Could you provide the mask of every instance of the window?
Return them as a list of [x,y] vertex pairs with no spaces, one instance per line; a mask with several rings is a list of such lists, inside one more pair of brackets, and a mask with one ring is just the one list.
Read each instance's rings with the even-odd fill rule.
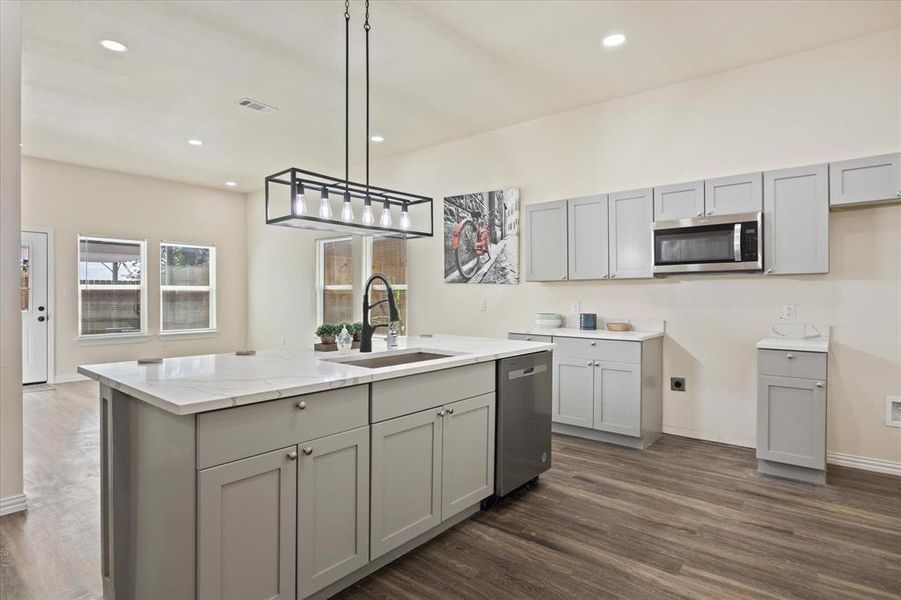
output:
[[211,246],[170,243],[160,243],[160,333],[203,331],[210,331],[216,329],[216,300],[215,296],[216,248]]
[[318,240],[318,269],[317,284],[318,306],[318,322],[325,323],[352,322],[354,313],[353,274],[353,238],[339,238],[337,239]]
[[30,245],[20,245],[20,306],[22,311],[28,311],[30,307],[31,292],[30,263]]
[[[373,273],[384,274],[390,283],[395,296],[395,300],[401,321],[398,329],[401,335],[407,335],[407,283],[406,260],[406,243],[405,239],[367,237],[364,242],[364,282]],[[385,286],[378,281],[373,283],[370,293],[370,303],[385,298]],[[378,322],[385,322],[389,315],[387,303],[373,309],[372,316],[384,317]]]
[[146,261],[146,241],[141,241],[79,236],[79,290],[78,303],[80,336],[132,335],[146,333],[146,283],[144,269]]

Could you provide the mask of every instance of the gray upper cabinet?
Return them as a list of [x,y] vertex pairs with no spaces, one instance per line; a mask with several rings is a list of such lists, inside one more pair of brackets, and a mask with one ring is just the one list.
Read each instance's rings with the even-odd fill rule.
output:
[[654,221],[661,221],[699,217],[704,215],[705,208],[704,201],[704,181],[696,181],[687,183],[670,185],[654,188]]
[[829,268],[829,203],[828,168],[826,164],[765,172],[764,177],[764,213],[765,273],[772,274],[828,273]]
[[747,174],[710,179],[705,181],[705,213],[709,216],[761,211],[763,205],[762,182],[762,173],[756,172]]
[[531,281],[545,281],[566,280],[567,273],[567,200],[555,202],[525,205],[525,238],[524,242],[526,267],[526,280]]
[[609,252],[610,278],[652,278],[652,250],[653,194],[651,188],[632,191],[615,193],[608,196],[609,208],[609,233],[610,237]]
[[436,408],[373,424],[371,428],[372,446],[371,475],[371,561],[427,531],[441,522],[442,415],[444,409]]
[[494,489],[495,403],[494,392],[446,405],[443,419],[442,480],[442,521],[455,515],[492,494]]
[[594,361],[594,402],[593,429],[631,436],[641,436],[641,364],[635,364],[616,362]]
[[594,378],[593,361],[584,357],[560,356],[555,353],[554,359],[554,371],[552,401],[552,415],[555,422],[582,427],[591,428],[593,419],[594,387]]
[[197,537],[198,571],[197,594],[201,600],[229,598],[261,598],[286,600],[295,598],[296,531],[297,449],[293,446],[199,471],[198,478],[198,533]]
[[826,382],[813,379],[758,375],[758,440],[757,457],[764,460],[821,470],[826,469]]
[[298,559],[298,598],[305,598],[366,565],[369,560],[369,426],[318,439],[304,444],[299,452],[297,485]]
[[883,155],[830,163],[830,204],[834,207],[872,202],[882,202],[892,200],[901,200],[901,152]]
[[568,209],[568,278],[572,280],[581,279],[598,279],[607,278],[609,273],[608,252],[608,202],[606,194],[569,200]]

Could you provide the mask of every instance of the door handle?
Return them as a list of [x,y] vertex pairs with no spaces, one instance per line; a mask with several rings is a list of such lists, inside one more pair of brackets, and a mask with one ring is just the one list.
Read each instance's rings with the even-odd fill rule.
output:
[[37,320],[40,322],[44,322],[46,319],[46,317],[42,315],[43,316],[39,316]]
[[43,312],[45,309],[45,307],[43,306],[38,306],[38,310],[39,312]]
[[816,385],[817,388],[822,388],[824,387],[824,383],[822,382],[817,382]]

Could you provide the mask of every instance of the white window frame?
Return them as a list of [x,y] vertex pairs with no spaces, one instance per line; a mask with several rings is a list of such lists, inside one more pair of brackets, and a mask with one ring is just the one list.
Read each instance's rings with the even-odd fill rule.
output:
[[[216,246],[208,244],[197,244],[167,241],[162,241],[160,245],[160,257],[157,263],[160,269],[159,302],[159,326],[160,336],[188,336],[198,334],[217,333],[216,273],[217,269]],[[163,285],[162,280],[162,270],[161,259],[164,246],[172,246],[208,249],[210,252],[209,285],[194,286],[190,285]],[[164,291],[209,291],[209,311],[210,319],[208,328],[186,329],[164,329],[163,324],[164,304],[163,295]]]
[[[373,236],[365,236],[362,247],[363,257],[363,270],[362,268],[363,280],[360,286],[365,286],[366,282],[373,273],[372,265],[373,251],[372,245],[374,238]],[[398,284],[391,283],[392,290],[403,291],[407,292],[407,312],[405,321],[406,329],[406,335],[410,334],[409,302],[408,283]],[[377,281],[372,284],[374,289],[384,290],[384,284]],[[405,264],[405,281],[408,281],[408,275],[406,261]]]
[[[349,284],[342,284],[338,285],[334,284],[326,286],[324,280],[324,246],[328,243],[350,241],[353,246],[353,236],[345,236],[343,237],[317,239],[316,269],[317,325],[323,323],[324,313],[324,292],[328,290],[335,291],[353,291],[354,288],[353,283]],[[351,271],[353,272],[353,247],[352,249],[351,257],[352,261]]]
[[[124,340],[133,341],[137,338],[148,338],[148,305],[147,282],[148,273],[147,252],[147,239],[138,240],[94,235],[84,235],[78,234],[76,242],[76,275],[78,332],[77,341],[105,341]],[[90,241],[113,242],[139,245],[141,265],[141,285],[112,285],[108,286],[96,285],[85,285],[81,283],[80,271],[81,255],[81,241]],[[88,334],[82,333],[82,290],[89,289],[140,289],[140,331],[131,332]]]

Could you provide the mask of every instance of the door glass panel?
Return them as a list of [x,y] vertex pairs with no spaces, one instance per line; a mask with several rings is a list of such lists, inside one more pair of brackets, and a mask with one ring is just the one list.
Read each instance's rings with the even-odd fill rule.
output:
[[700,227],[686,230],[678,229],[658,231],[655,235],[656,255],[656,265],[734,261],[734,227],[732,223],[724,226]]
[[20,248],[20,304],[22,312],[30,310],[31,289],[30,266],[30,246],[22,244]]

